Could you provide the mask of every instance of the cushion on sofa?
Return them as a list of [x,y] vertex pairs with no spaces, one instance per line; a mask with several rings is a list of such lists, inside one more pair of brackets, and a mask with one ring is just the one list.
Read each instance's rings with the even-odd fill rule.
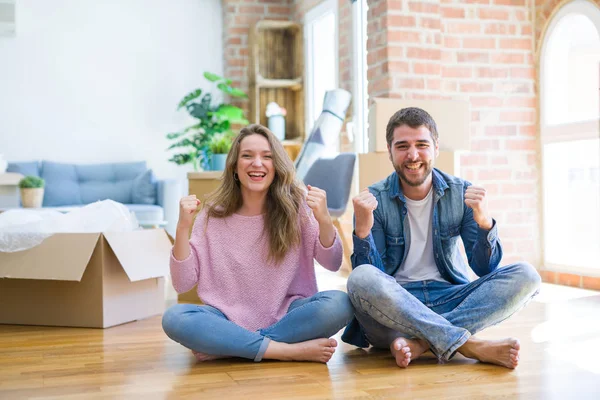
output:
[[156,204],[157,192],[157,185],[151,168],[138,176],[133,180],[132,191],[132,203],[137,204]]
[[79,181],[81,196],[83,203],[86,204],[101,200],[110,199],[125,204],[136,203],[132,195],[134,179],[146,171],[146,162],[133,162],[128,163],[93,164],[87,165],[75,165]]
[[44,193],[43,206],[48,207],[68,205],[79,205],[83,204],[76,170],[74,164],[66,164],[47,161],[42,161],[41,172],[41,177],[46,181]]
[[39,163],[34,161],[34,162],[8,162],[7,172],[19,173],[25,176],[40,176]]

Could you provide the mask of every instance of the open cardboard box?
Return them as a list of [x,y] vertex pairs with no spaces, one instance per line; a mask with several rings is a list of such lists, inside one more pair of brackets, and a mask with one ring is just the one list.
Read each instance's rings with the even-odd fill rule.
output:
[[165,304],[164,276],[168,275],[171,243],[164,229],[155,229],[126,232],[85,233],[56,233],[34,248],[14,253],[0,253],[0,324],[42,325],[105,328],[163,313]]

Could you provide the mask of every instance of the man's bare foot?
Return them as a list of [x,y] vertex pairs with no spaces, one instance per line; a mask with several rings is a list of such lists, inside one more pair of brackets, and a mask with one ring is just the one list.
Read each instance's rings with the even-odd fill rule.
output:
[[330,360],[335,351],[338,342],[334,339],[321,338],[298,343],[291,344],[272,341],[269,344],[263,358],[283,360],[284,361],[309,361],[326,363]]
[[459,353],[466,357],[476,359],[482,362],[495,364],[513,369],[517,367],[519,360],[520,343],[517,339],[511,338],[493,341],[489,340],[482,340],[471,337],[465,344],[458,349]]
[[426,351],[429,349],[428,343],[420,339],[408,339],[401,337],[394,340],[390,346],[391,353],[395,358],[396,362],[399,367],[406,368],[412,360],[416,359]]
[[192,350],[192,352],[194,356],[197,360],[201,362],[208,361],[225,358],[229,358],[226,356],[221,356],[213,355],[197,352]]

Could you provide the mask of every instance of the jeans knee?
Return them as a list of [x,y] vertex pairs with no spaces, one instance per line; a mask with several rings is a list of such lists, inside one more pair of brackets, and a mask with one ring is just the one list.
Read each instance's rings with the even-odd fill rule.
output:
[[337,325],[346,325],[354,318],[354,308],[348,296],[345,292],[337,290],[332,290],[323,293],[326,295],[327,300],[319,310],[321,314],[317,318],[323,321],[328,321],[334,323]]
[[348,278],[347,283],[347,289],[349,293],[361,293],[365,291],[369,290],[373,288],[373,284],[375,280],[375,275],[379,270],[372,265],[368,264],[362,264],[364,265],[357,266],[351,273]]
[[168,337],[172,338],[177,335],[178,326],[184,312],[186,311],[188,304],[176,304],[167,309],[164,313],[162,317],[162,326],[163,330],[167,335]]
[[530,264],[526,262],[520,262],[513,265],[516,270],[515,274],[517,278],[516,281],[517,284],[523,292],[534,293],[538,291],[541,285],[541,278],[539,274],[535,268]]

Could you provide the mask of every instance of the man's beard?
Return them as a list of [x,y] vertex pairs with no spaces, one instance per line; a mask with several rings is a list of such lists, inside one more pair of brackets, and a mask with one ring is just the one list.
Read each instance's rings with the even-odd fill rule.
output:
[[401,181],[412,187],[417,187],[423,184],[427,179],[432,172],[433,168],[433,160],[428,162],[422,162],[425,169],[423,175],[419,177],[413,177],[412,180],[407,176],[405,175],[403,165],[398,165],[394,163],[394,167]]

